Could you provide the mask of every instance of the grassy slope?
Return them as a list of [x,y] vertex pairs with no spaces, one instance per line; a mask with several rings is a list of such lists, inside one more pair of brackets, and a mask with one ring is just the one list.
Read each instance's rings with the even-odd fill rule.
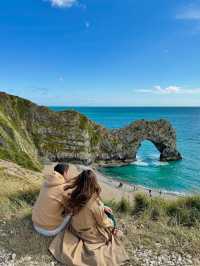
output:
[[[118,223],[120,227],[124,232],[126,237],[125,244],[131,260],[130,265],[149,265],[137,260],[142,258],[141,252],[150,252],[152,258],[156,258],[165,251],[170,254],[171,253],[179,254],[182,256],[190,256],[195,259],[199,257],[200,239],[198,217],[191,220],[196,221],[191,225],[184,226],[180,224],[180,209],[186,209],[190,210],[195,208],[198,213],[199,200],[198,198],[193,201],[193,208],[182,201],[176,201],[170,202],[158,199],[150,199],[143,195],[137,195],[134,206],[124,200],[117,204],[113,202],[107,203],[113,207],[118,218]],[[48,246],[51,239],[43,238],[33,232],[31,222],[31,207],[38,193],[43,177],[41,174],[23,169],[15,164],[2,161],[0,161],[0,230],[1,234],[0,243],[0,248],[16,253],[16,265],[31,265],[30,261],[37,261],[39,265],[50,265],[52,258],[48,253]],[[173,212],[168,211],[173,208]],[[200,265],[194,263],[191,265]],[[167,265],[161,263],[160,265]],[[191,213],[186,215],[192,215]],[[189,265],[185,264],[178,265]]]
[[30,256],[37,261],[38,256],[41,266],[44,261],[49,262],[50,260],[47,251],[48,241],[38,235],[33,233],[31,222],[31,207],[37,196],[39,191],[39,188],[43,179],[42,175],[38,173],[24,169],[13,163],[7,162],[0,160],[0,230],[1,234],[0,243],[0,248],[16,254],[18,259],[25,256],[24,262],[19,262],[19,265],[27,265],[26,256]]
[[41,170],[42,168],[40,162],[39,162],[36,148],[27,131],[22,117],[26,114],[26,110],[30,110],[28,109],[30,102],[22,99],[18,97],[10,97],[5,95],[0,97],[0,139],[7,144],[5,145],[0,145],[0,159],[10,160],[15,162],[27,168],[35,170]]
[[[178,199],[163,199],[159,197],[150,198],[145,194],[140,194],[140,193],[135,196],[135,200],[132,204],[125,199],[124,199],[118,204],[111,202],[110,205],[116,212],[121,221],[121,225],[127,235],[126,243],[133,265],[144,265],[142,264],[137,264],[135,260],[135,249],[150,250],[152,253],[154,258],[158,257],[165,250],[167,254],[174,254],[177,258],[179,253],[182,258],[190,257],[193,261],[192,265],[200,266],[200,256],[199,252],[200,246],[200,221],[199,217],[200,211],[200,196],[190,197],[186,197]],[[186,260],[186,264],[179,264],[182,265],[190,265]],[[160,265],[166,265],[164,263]]]

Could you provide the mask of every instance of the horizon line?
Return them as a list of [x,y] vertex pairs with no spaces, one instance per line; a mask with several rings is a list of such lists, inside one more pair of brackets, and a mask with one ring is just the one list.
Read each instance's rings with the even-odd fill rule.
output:
[[121,105],[117,106],[118,105],[111,106],[113,105],[109,106],[110,105],[104,106],[97,105],[92,106],[82,105],[46,105],[44,106],[51,107],[68,108],[73,108],[73,107],[75,108],[79,107],[90,108],[108,108],[106,107],[112,108],[110,107],[115,108],[120,108],[118,107],[123,108],[200,108],[200,106],[186,106],[188,105],[184,106],[156,106],[158,105],[152,106],[141,106],[143,105],[139,106],[119,106]]

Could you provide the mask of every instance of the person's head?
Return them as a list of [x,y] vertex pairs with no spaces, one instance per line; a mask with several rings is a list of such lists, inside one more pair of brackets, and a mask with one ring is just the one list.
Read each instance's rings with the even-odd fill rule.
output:
[[58,164],[54,167],[54,171],[55,171],[64,176],[65,179],[67,179],[67,174],[69,167],[69,165],[68,164],[64,164],[60,163]]
[[100,198],[101,189],[97,181],[96,176],[93,171],[89,170],[84,170],[74,181],[70,186],[66,186],[65,190],[69,189],[73,189],[71,196],[67,203],[67,208],[74,213],[75,213],[79,212],[81,208],[85,206],[90,199],[91,199],[93,195],[95,195]]

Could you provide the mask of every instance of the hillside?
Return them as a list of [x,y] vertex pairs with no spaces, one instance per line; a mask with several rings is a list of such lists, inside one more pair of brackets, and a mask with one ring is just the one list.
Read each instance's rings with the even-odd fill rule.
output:
[[[135,200],[130,202],[122,198],[121,202],[105,202],[113,208],[119,225],[125,235],[125,245],[130,257],[130,263],[126,265],[143,266],[153,265],[168,266],[181,266],[200,265],[200,257],[199,253],[200,243],[199,225],[200,217],[200,197],[182,198],[175,200],[169,200],[161,198],[149,198],[142,194],[138,194],[134,196]],[[32,230],[31,219],[31,208],[38,194],[40,186],[45,176],[37,172],[28,170],[10,162],[0,160],[0,231],[1,235],[0,240],[0,266],[16,265],[25,266],[38,265],[42,266],[53,265],[58,265],[48,253],[48,246],[51,240],[46,238],[41,237]]]
[[44,161],[69,161],[88,165],[93,163],[104,164],[115,164],[128,163],[134,161],[138,150],[143,140],[148,140],[152,142],[160,152],[160,160],[165,161],[181,160],[181,154],[177,151],[176,144],[176,134],[175,130],[169,122],[165,120],[148,121],[140,120],[132,123],[126,127],[121,129],[111,131],[96,123],[90,120],[85,116],[75,111],[54,112],[46,107],[39,106],[27,100],[4,93],[0,93],[0,159],[10,160],[30,169],[37,170],[41,170]]

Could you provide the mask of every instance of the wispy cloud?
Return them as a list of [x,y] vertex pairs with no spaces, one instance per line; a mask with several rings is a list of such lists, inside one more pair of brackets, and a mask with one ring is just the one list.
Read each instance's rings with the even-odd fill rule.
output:
[[186,7],[181,10],[178,11],[176,15],[176,19],[183,20],[189,20],[200,21],[200,6],[193,5],[189,5],[191,6]]
[[179,93],[181,89],[180,87],[176,86],[169,86],[165,88],[160,87],[162,86],[157,85],[155,86],[154,87],[156,92],[158,92],[164,94],[170,94]]
[[149,89],[145,89],[137,90],[138,93],[158,94],[164,95],[169,94],[200,94],[200,88],[188,89],[181,87],[172,85],[167,87],[162,87],[159,85],[157,85],[153,87],[155,88]]
[[50,2],[53,7],[64,8],[69,8],[78,3],[77,0],[46,0]]

